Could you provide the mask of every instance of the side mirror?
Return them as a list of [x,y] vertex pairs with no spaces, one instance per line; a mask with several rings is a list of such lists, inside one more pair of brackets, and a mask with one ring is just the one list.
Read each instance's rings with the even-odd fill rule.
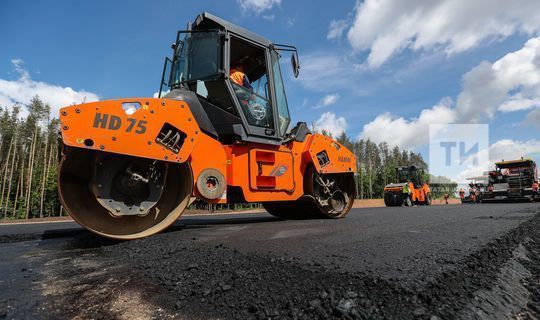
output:
[[300,66],[297,52],[295,51],[294,50],[291,56],[291,63],[293,71],[294,77],[297,78],[299,74]]

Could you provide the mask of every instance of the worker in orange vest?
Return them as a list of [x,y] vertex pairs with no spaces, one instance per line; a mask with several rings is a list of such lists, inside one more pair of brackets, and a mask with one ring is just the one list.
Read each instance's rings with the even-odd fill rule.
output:
[[234,83],[247,89],[250,91],[253,91],[253,88],[247,76],[244,72],[244,68],[243,64],[239,61],[236,61],[231,64],[230,73],[230,78]]
[[409,195],[411,202],[413,205],[413,207],[417,206],[416,202],[417,198],[416,200],[413,193],[414,191],[414,185],[409,179],[408,182],[408,186],[410,191]]
[[445,204],[449,205],[448,204],[449,194],[448,193],[444,193],[443,198],[444,196]]

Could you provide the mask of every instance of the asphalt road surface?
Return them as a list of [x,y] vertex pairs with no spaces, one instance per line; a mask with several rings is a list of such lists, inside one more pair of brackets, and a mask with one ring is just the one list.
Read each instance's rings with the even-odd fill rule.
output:
[[354,319],[479,319],[538,318],[540,310],[540,204],[525,203],[439,206],[408,208],[383,208],[353,209],[345,220],[279,220],[265,213],[256,214],[184,217],[165,232],[145,239],[123,242],[100,238],[70,222],[0,225],[0,319],[54,319],[58,318],[127,319],[323,319],[333,318]]

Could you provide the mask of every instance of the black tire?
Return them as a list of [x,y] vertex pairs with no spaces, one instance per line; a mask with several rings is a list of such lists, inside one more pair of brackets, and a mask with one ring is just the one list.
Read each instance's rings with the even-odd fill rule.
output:
[[297,219],[305,219],[314,218],[312,212],[314,203],[309,203],[312,201],[306,201],[298,200],[300,201],[280,202],[268,202],[262,204],[265,210],[272,215],[279,218],[292,220]]
[[413,206],[413,203],[410,198],[411,197],[407,197],[403,200],[406,202],[406,206],[411,207]]
[[388,207],[392,207],[401,205],[403,201],[402,197],[401,197],[397,194],[392,193],[390,192],[386,192],[384,195],[384,201],[386,206]]
[[[336,211],[330,206],[323,206],[317,201],[309,202],[309,209],[313,217],[318,218],[326,218],[333,219],[344,218],[349,212],[354,202],[356,196],[353,173],[341,173],[339,174],[325,174],[320,176],[326,179],[330,179],[334,181],[337,189],[338,189],[348,196],[348,202],[344,203],[342,210]],[[304,177],[304,183],[305,193],[316,199],[321,196],[322,191],[320,186],[316,181],[318,174],[313,167],[308,168]]]
[[394,200],[394,195],[391,193],[385,193],[384,196],[384,200],[385,206],[389,207],[395,205],[393,204]]
[[429,206],[430,204],[431,206],[432,202],[431,196],[429,193],[425,195],[425,199],[424,204]]
[[315,199],[321,196],[321,191],[319,185],[315,180],[318,175],[312,167],[307,169],[304,179],[304,191],[307,196],[297,201],[281,202],[273,202],[263,203],[263,207],[274,216],[285,219],[302,219],[325,218],[333,219],[342,218],[346,216],[350,210],[354,202],[355,196],[354,177],[352,173],[322,175],[326,179],[332,179],[336,188],[333,193],[338,190],[347,196],[343,197],[342,209],[337,211],[329,205],[323,206]]

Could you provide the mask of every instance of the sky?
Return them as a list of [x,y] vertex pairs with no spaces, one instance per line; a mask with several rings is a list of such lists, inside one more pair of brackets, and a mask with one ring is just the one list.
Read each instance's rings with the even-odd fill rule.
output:
[[[489,161],[527,156],[540,160],[540,0],[433,0],[350,0],[332,1],[307,0],[137,1],[90,1],[66,0],[48,1],[2,0],[0,4],[0,106],[11,107],[14,103],[25,104],[36,94],[50,104],[54,113],[63,106],[81,102],[129,97],[153,96],[159,87],[164,58],[171,55],[170,45],[174,40],[176,31],[182,29],[200,13],[207,11],[266,37],[275,43],[295,45],[298,49],[301,67],[300,76],[295,80],[288,66],[283,66],[292,121],[305,121],[318,130],[324,129],[336,135],[344,131],[354,139],[364,138],[420,152],[428,159],[429,124],[465,123],[489,124]],[[486,168],[486,163],[466,172],[472,174]]]

